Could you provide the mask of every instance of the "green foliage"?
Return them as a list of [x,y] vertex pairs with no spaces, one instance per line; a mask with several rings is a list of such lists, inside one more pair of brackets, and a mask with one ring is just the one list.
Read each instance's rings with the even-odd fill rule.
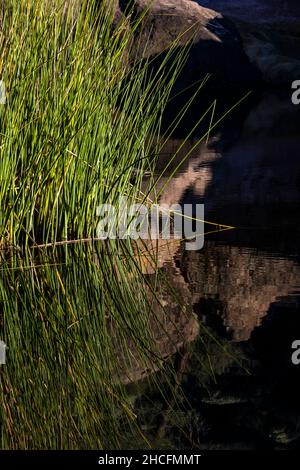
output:
[[7,364],[1,367],[1,447],[7,449],[119,448],[125,423],[131,435],[141,434],[124,384],[136,364],[150,370],[163,364],[153,340],[150,324],[155,316],[155,294],[143,276],[137,254],[140,248],[127,241],[80,243],[81,238],[92,239],[97,225],[96,206],[105,203],[117,204],[121,195],[137,202],[145,198],[140,189],[143,173],[152,170],[160,145],[158,138],[162,114],[185,53],[175,57],[171,49],[160,70],[149,75],[147,62],[128,59],[132,35],[125,22],[114,28],[112,11],[103,4],[97,8],[88,1],[64,3],[35,0],[7,0],[1,13],[0,52],[0,75],[6,84],[7,102],[0,109],[0,246],[1,250],[0,303],[0,336],[7,344]]
[[[91,236],[95,235],[97,205],[105,203],[116,203],[121,194],[136,200],[139,196],[141,176],[152,167],[158,149],[152,137],[158,134],[161,115],[181,61],[172,56],[172,48],[166,61],[173,60],[168,72],[162,73],[165,63],[158,72],[150,77],[148,73],[148,63],[140,61],[129,62],[128,53],[133,36],[125,22],[114,29],[113,12],[105,3],[97,7],[84,0],[78,9],[78,2],[60,3],[55,7],[48,1],[8,0],[3,14],[0,50],[0,74],[7,87],[7,104],[0,107],[0,172],[1,176],[0,199],[0,238],[7,243],[18,245],[22,242],[27,244],[44,243]],[[131,184],[133,172],[136,180]]]

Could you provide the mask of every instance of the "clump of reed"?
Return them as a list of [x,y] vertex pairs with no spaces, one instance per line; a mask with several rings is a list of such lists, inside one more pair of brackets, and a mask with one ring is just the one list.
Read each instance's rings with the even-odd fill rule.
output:
[[[160,367],[164,364],[157,350],[149,324],[157,300],[155,290],[144,277],[132,242],[116,240],[96,245],[92,242],[97,224],[96,209],[99,204],[117,204],[122,195],[133,201],[140,201],[148,197],[140,192],[144,172],[152,172],[160,146],[158,138],[163,111],[186,52],[175,56],[172,48],[158,71],[149,73],[148,62],[129,59],[128,54],[133,36],[125,21],[114,26],[114,13],[107,2],[53,2],[37,0],[6,0],[1,12],[0,51],[0,78],[5,82],[7,94],[6,104],[0,107],[0,232],[1,252],[0,303],[0,335],[7,345],[7,364],[1,367],[1,447],[7,449],[113,448],[122,445],[124,426],[131,435],[142,434],[124,383],[125,365],[138,360],[148,369]],[[91,243],[77,243],[84,238]]]

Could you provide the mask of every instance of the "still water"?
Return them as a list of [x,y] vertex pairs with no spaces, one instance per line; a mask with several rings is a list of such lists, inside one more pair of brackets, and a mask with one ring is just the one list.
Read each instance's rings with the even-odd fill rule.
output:
[[[144,411],[151,405],[140,396],[135,399],[140,413],[145,412],[144,427],[159,446],[208,449],[261,448],[298,448],[300,444],[300,367],[292,364],[292,342],[300,338],[300,219],[300,162],[299,157],[300,135],[300,108],[291,104],[288,93],[276,91],[264,94],[242,123],[237,123],[238,133],[234,136],[221,129],[207,141],[198,143],[201,138],[195,137],[184,143],[174,166],[190,150],[190,157],[168,184],[160,198],[162,204],[204,203],[206,220],[236,227],[232,230],[205,235],[205,247],[197,252],[187,252],[177,241],[166,250],[160,250],[159,261],[176,289],[193,309],[199,323],[181,330],[187,347],[178,346],[179,377],[187,398],[179,403],[174,402],[171,410],[163,407],[155,391],[152,395],[151,413]],[[159,163],[159,171],[183,143],[175,139],[167,142]],[[161,188],[168,179],[167,175],[160,183]]]
[[[291,103],[291,83],[300,77],[299,36],[300,13],[299,2],[292,0],[251,0],[241,1],[202,0],[199,5],[215,9],[233,21],[242,38],[247,56],[260,70],[266,86],[265,91],[250,111],[238,117],[233,113],[214,135],[203,142],[200,133],[189,140],[173,139],[166,144],[158,164],[158,173],[164,170],[172,155],[177,152],[177,157],[156,190],[164,188],[160,203],[172,204],[201,203],[205,205],[206,220],[219,224],[236,227],[232,230],[206,235],[204,248],[198,252],[188,252],[177,242],[159,250],[159,263],[165,270],[175,288],[182,296],[211,335],[230,348],[235,358],[240,358],[242,365],[226,360],[221,347],[216,347],[214,367],[210,367],[212,375],[204,384],[202,364],[195,365],[195,352],[185,364],[185,372],[182,376],[195,415],[176,443],[219,447],[299,446],[299,409],[297,397],[300,368],[291,364],[292,342],[300,337],[299,296],[300,286],[299,253],[300,164],[299,159],[300,127],[300,108]],[[182,330],[187,343],[196,341],[195,351],[203,358],[203,326],[200,331],[193,325],[192,330]],[[181,167],[164,189],[172,171],[183,160]],[[171,430],[169,436],[172,442],[174,438]],[[202,424],[193,425],[193,419]],[[208,361],[214,362],[208,353]]]

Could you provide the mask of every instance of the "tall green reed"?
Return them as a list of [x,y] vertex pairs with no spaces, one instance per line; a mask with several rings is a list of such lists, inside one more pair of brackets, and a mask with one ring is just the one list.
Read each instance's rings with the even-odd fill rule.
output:
[[[57,2],[30,0],[7,0],[1,13],[0,74],[6,85],[8,102],[0,108],[0,206],[1,274],[0,278],[1,336],[8,346],[7,364],[1,367],[1,448],[26,449],[108,448],[122,446],[124,425],[134,435],[141,432],[124,384],[133,379],[132,372],[135,368],[155,370],[165,363],[153,336],[153,329],[163,329],[162,313],[168,315],[150,282],[144,277],[140,262],[141,247],[125,240],[73,245],[75,241],[94,238],[97,224],[96,209],[99,204],[117,204],[121,195],[138,202],[145,198],[140,189],[144,172],[152,172],[161,143],[158,139],[162,115],[175,79],[182,66],[186,51],[176,56],[172,47],[158,72],[149,72],[147,61],[135,60],[129,54],[133,36],[125,21],[116,28],[109,2]],[[156,285],[161,282],[157,273]]]
[[[151,78],[147,72],[147,63],[140,61],[129,62],[128,53],[133,34],[124,24],[115,29],[113,25],[113,8],[109,9],[106,2],[101,4],[83,1],[80,10],[74,1],[66,9],[64,1],[56,7],[49,7],[49,2],[9,0],[2,19],[2,37],[0,55],[0,74],[7,87],[7,105],[0,108],[1,137],[0,142],[1,205],[0,220],[0,236],[3,241],[17,245],[22,241],[28,244],[52,242],[95,235],[97,205],[104,203],[115,203],[121,194],[135,199],[139,192],[139,180],[145,171],[152,169],[149,156],[157,153],[150,136],[158,133],[161,115],[180,64],[180,59],[167,75],[159,71]],[[132,185],[131,178],[134,171],[136,176]]]

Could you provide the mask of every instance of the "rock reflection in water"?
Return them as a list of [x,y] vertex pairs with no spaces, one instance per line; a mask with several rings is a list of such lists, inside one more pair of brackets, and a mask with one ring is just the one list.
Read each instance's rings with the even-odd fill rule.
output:
[[184,253],[182,261],[186,278],[193,295],[193,300],[200,315],[208,316],[206,320],[209,324],[209,314],[212,313],[214,307],[225,327],[229,338],[234,341],[247,341],[255,327],[260,326],[271,305],[281,298],[300,291],[300,268],[298,264],[288,259],[273,257],[255,250],[232,246],[224,246],[211,242],[207,242],[204,250],[197,253]]
[[[119,370],[123,371],[122,376],[123,383],[129,383],[136,382],[159,370],[165,361],[169,359],[176,353],[184,349],[197,338],[199,331],[199,321],[192,308],[192,297],[190,289],[180,271],[175,265],[174,256],[178,249],[180,243],[176,240],[160,240],[156,243],[148,242],[147,253],[145,250],[145,255],[140,257],[140,264],[143,272],[148,275],[150,284],[156,291],[156,299],[153,298],[150,288],[145,290],[145,294],[152,306],[152,312],[149,322],[149,328],[157,356],[162,360],[158,362],[150,362],[147,367],[137,354],[133,344],[130,345],[131,360],[129,366],[125,356],[121,353]],[[156,277],[157,271],[163,267],[165,280]]]
[[[112,331],[111,335],[116,353],[117,368],[117,377],[124,385],[137,382],[160,370],[168,360],[178,352],[183,350],[196,339],[199,333],[199,321],[192,307],[192,297],[190,289],[175,262],[175,255],[180,247],[180,240],[144,240],[135,259],[136,264],[140,267],[140,271],[136,270],[132,276],[140,276],[141,271],[147,277],[148,283],[144,287],[145,302],[150,312],[147,322],[147,333],[151,335],[151,340],[148,355],[143,353],[137,348],[135,335],[130,334],[124,343],[117,334],[113,319],[110,327]],[[93,251],[95,264],[99,263],[97,251]],[[159,271],[163,269],[163,279],[159,275]],[[147,312],[141,312],[142,316]],[[155,297],[152,295],[155,290]]]
[[[205,218],[222,224],[236,226],[235,230],[206,236],[204,248],[198,252],[188,252],[177,242],[172,243],[169,250],[159,249],[159,269],[165,268],[167,277],[169,268],[176,269],[176,289],[192,308],[204,326],[200,331],[181,380],[188,403],[183,406],[177,405],[165,409],[155,390],[149,402],[139,395],[134,405],[142,417],[152,439],[157,439],[157,446],[165,445],[169,448],[224,449],[275,449],[300,448],[299,369],[291,364],[291,343],[300,337],[300,254],[299,243],[300,227],[298,214],[300,209],[299,108],[292,106],[283,93],[267,93],[245,121],[238,139],[234,141],[231,136],[221,134],[201,143],[196,138],[186,142],[175,140],[168,142],[159,163],[159,171],[165,167],[172,155],[182,146],[174,163],[170,167],[158,190],[164,186],[170,173],[190,150],[191,154],[165,188],[159,201],[167,204],[204,203],[206,210]],[[161,412],[155,415],[153,402]],[[161,421],[164,429],[162,442]]]
[[[259,326],[273,303],[297,291],[300,285],[299,251],[298,242],[299,225],[295,215],[300,207],[300,166],[298,156],[299,140],[297,126],[299,111],[279,93],[266,93],[258,105],[249,113],[237,142],[231,142],[222,134],[215,135],[206,141],[194,138],[187,141],[173,139],[166,143],[158,163],[158,174],[168,165],[167,170],[156,189],[157,194],[164,188],[158,202],[166,204],[205,203],[206,219],[238,227],[231,234],[217,234],[211,242],[207,236],[204,249],[199,252],[184,252],[178,243],[173,241],[171,250],[159,250],[159,266],[174,264],[174,255],[176,259],[177,281],[181,275],[184,279],[176,287],[179,291],[185,286],[183,296],[187,298],[187,285],[192,297],[192,302],[200,318],[204,315],[209,323],[208,310],[216,312],[227,336],[236,341],[247,341],[255,327]],[[180,169],[165,186],[172,171],[182,162]],[[175,158],[170,162],[170,158],[175,154]],[[145,191],[148,183],[145,179]]]

